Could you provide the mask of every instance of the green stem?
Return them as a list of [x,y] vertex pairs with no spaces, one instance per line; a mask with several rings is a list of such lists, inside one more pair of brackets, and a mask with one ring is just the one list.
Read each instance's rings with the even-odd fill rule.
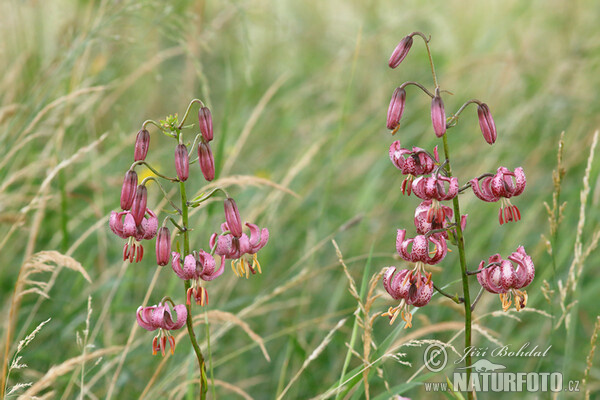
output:
[[[472,343],[471,332],[472,325],[471,306],[467,271],[464,240],[461,224],[461,216],[458,195],[453,200],[454,215],[456,227],[456,233],[462,280],[465,315],[465,349],[470,348]],[[447,136],[445,133],[443,136],[443,144],[446,161],[446,169],[450,178],[452,175]],[[466,380],[469,385],[471,372],[469,368],[472,363],[470,352],[465,358],[466,376]],[[469,388],[468,393],[468,399],[473,400],[473,392]]]
[[[186,324],[190,340],[198,361],[201,376],[200,383],[200,399],[204,400],[208,389],[207,384],[206,370],[204,357],[197,341],[194,331],[190,304],[186,304],[187,314]],[[185,182],[180,182],[181,201],[182,213],[182,224],[184,229],[183,233],[184,241],[184,251],[183,258],[191,253],[190,252],[188,222],[188,209],[186,192],[185,187]],[[191,285],[189,280],[185,280],[184,283],[186,294]]]
[[436,77],[435,69],[431,52],[428,44],[430,39],[425,36],[422,32],[414,32],[410,35],[416,35],[420,36],[424,40],[428,55],[433,79],[435,88],[439,87],[437,80],[437,75]]
[[181,121],[179,126],[176,128],[181,129],[182,129],[186,119],[187,119],[188,116],[192,106],[195,103],[199,103],[201,107],[204,107],[204,103],[201,100],[197,99],[193,99],[189,104],[183,117]]

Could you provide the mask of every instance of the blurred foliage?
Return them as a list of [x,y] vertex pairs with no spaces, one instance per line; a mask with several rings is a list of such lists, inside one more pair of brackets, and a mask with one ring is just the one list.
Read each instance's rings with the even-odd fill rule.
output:
[[[529,289],[529,307],[556,313],[539,291],[544,278],[552,285],[564,278],[572,259],[582,180],[593,131],[599,127],[600,41],[597,31],[600,3],[592,0],[549,0],[489,2],[355,1],[291,1],[259,0],[221,1],[26,1],[8,0],[0,3],[0,145],[5,156],[0,159],[0,251],[2,260],[0,300],[6,313],[20,266],[35,251],[55,249],[68,252],[83,265],[93,279],[91,286],[74,274],[62,272],[47,301],[25,296],[17,321],[15,343],[44,319],[52,318],[23,355],[30,368],[11,374],[11,383],[34,381],[51,366],[82,353],[74,338],[85,325],[88,295],[92,297],[92,345],[98,349],[127,343],[135,314],[155,273],[152,243],[143,262],[122,268],[121,241],[109,232],[106,216],[117,207],[122,177],[132,161],[133,140],[143,121],[183,112],[191,98],[202,98],[213,111],[218,174],[252,174],[284,184],[301,196],[300,200],[265,187],[231,188],[244,218],[268,227],[272,238],[260,255],[264,274],[240,281],[230,273],[209,285],[211,308],[235,313],[256,303],[244,319],[266,342],[270,364],[240,329],[227,330],[210,344],[215,377],[244,389],[255,398],[274,398],[339,319],[351,316],[356,307],[328,236],[333,233],[359,286],[368,253],[373,250],[372,272],[393,264],[396,228],[411,227],[416,198],[400,196],[401,176],[386,156],[392,140],[429,149],[438,144],[430,126],[428,98],[410,87],[401,129],[393,140],[385,128],[386,106],[395,87],[408,79],[432,86],[424,45],[418,41],[398,70],[387,68],[388,56],[401,38],[415,29],[429,34],[440,85],[454,94],[444,97],[448,114],[470,98],[479,98],[490,106],[498,128],[498,142],[491,148],[481,138],[474,108],[468,108],[449,136],[454,171],[463,181],[503,165],[511,169],[523,165],[529,181],[525,193],[514,200],[524,217],[520,223],[497,226],[497,204],[477,203],[471,194],[462,195],[462,209],[470,215],[466,235],[468,264],[474,268],[494,252],[506,256],[522,244],[535,260],[537,277]],[[489,317],[481,322],[490,335],[505,344],[554,345],[545,359],[503,359],[510,371],[564,371],[569,379],[581,379],[599,305],[594,296],[600,289],[597,252],[591,254],[578,288],[577,322],[567,344],[564,326],[553,331],[551,320],[535,313],[520,313],[519,318]],[[287,398],[307,398],[324,392],[339,380],[353,325],[347,321],[320,357],[313,361],[287,393]],[[150,355],[151,334],[138,330],[114,390],[114,398],[134,398],[143,391],[161,359]],[[550,230],[543,202],[551,200],[558,137],[565,131],[563,200],[567,205],[554,252],[557,265],[556,276],[540,236]],[[194,359],[184,338],[147,395],[162,399],[177,385],[195,376]],[[422,348],[405,349],[411,368],[387,359],[380,377],[374,374],[370,383],[372,395],[385,393],[384,379],[392,386],[403,383],[422,365]],[[416,314],[413,329],[444,321],[462,321],[461,309],[439,296]],[[87,389],[102,399],[111,385],[118,354],[86,368]],[[220,205],[192,216],[194,247],[203,247],[223,219]],[[597,184],[600,163],[593,163],[584,242],[598,229],[600,188]],[[182,302],[183,290],[169,271],[162,271],[148,302],[153,304],[168,294]],[[172,172],[172,150],[166,138],[153,136],[149,157],[163,171]],[[271,87],[277,87],[236,157],[235,145],[258,104]],[[435,282],[453,282],[460,277],[456,251],[448,256],[434,276]],[[80,392],[78,371],[58,378],[52,388],[68,399]],[[259,305],[257,300],[302,271],[310,273],[308,278]],[[409,333],[381,318],[374,326],[374,342],[379,345],[390,332]],[[108,138],[60,171],[55,168],[108,131]],[[498,297],[484,293],[476,315],[500,309]],[[358,215],[362,222],[338,233],[337,228]],[[456,332],[442,331],[425,336],[446,341]],[[598,389],[598,362],[590,374],[591,385]],[[485,338],[475,333],[477,346],[495,346]],[[404,394],[418,398],[424,392],[417,386]],[[385,295],[378,303],[382,311],[392,304]],[[151,206],[159,203],[159,192],[152,188]],[[187,182],[204,185],[199,172]],[[216,392],[226,397],[231,393],[218,386]],[[429,379],[443,382],[443,373]],[[446,290],[461,290],[457,282]],[[42,186],[52,171],[57,175]],[[569,363],[562,365],[568,347]]]

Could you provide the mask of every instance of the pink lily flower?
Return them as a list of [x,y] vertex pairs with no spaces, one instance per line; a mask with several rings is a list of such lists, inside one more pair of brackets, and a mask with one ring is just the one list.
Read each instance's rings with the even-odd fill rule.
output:
[[[453,199],[458,193],[458,179],[455,177],[448,177],[437,175],[438,176],[424,177],[420,177],[413,181],[412,190],[416,196],[424,200],[431,200],[444,201]],[[445,186],[446,182],[449,185],[447,190]]]
[[[415,263],[419,262],[431,265],[439,263],[446,255],[448,250],[445,238],[443,236],[433,235],[429,236],[423,235],[419,235],[412,239],[405,239],[406,230],[402,229],[398,229],[396,244],[396,248],[398,253],[404,260]],[[430,244],[434,244],[433,256],[430,256]],[[409,253],[408,246],[412,245]]]
[[176,320],[173,321],[171,310],[168,305],[160,303],[158,305],[146,307],[140,306],[136,313],[136,317],[138,324],[143,328],[149,331],[159,330],[158,336],[154,337],[152,344],[153,350],[153,355],[156,355],[159,350],[165,356],[166,344],[167,338],[169,339],[171,354],[174,354],[175,346],[175,341],[170,331],[180,329],[186,323],[187,315],[187,310],[184,304],[174,305],[173,310],[176,314]]
[[422,307],[428,304],[431,299],[433,292],[433,285],[430,272],[423,275],[419,271],[404,269],[397,272],[396,267],[391,266],[387,269],[383,277],[383,285],[386,291],[396,300],[401,300],[401,304],[396,307],[390,307],[387,312],[381,315],[390,317],[390,323],[391,325],[400,314],[405,323],[405,329],[412,327],[412,316],[409,310],[409,306]]
[[409,176],[402,182],[402,191],[403,195],[407,191],[409,196],[411,194],[412,184],[413,180],[418,176],[424,175],[432,173],[439,162],[439,158],[437,146],[434,149],[433,157],[425,150],[418,147],[414,147],[410,150],[401,147],[400,141],[395,141],[390,145],[389,152],[389,156],[392,162],[403,174]]
[[124,246],[123,255],[123,260],[129,259],[129,263],[138,262],[143,258],[143,247],[140,242],[142,240],[150,240],[156,236],[158,225],[158,220],[156,214],[151,210],[147,208],[140,224],[136,225],[134,218],[131,211],[123,211],[118,213],[112,210],[109,220],[110,229],[117,235],[122,238],[128,240]]
[[515,306],[518,312],[527,305],[527,292],[519,290],[529,285],[535,277],[535,268],[532,259],[525,251],[523,246],[519,246],[516,252],[512,253],[507,260],[503,260],[499,254],[490,256],[487,264],[493,264],[486,268],[486,263],[482,260],[478,269],[477,279],[483,288],[492,293],[499,294],[502,304],[503,310],[507,311],[511,304],[511,295],[515,297]]
[[512,172],[505,167],[499,167],[496,174],[492,176],[487,176],[481,179],[475,178],[470,181],[474,194],[480,199],[487,202],[496,202],[500,199],[502,204],[498,216],[500,225],[506,222],[514,221],[518,221],[522,218],[519,209],[510,202],[511,197],[520,195],[524,190],[526,186],[526,178],[522,167],[518,167]]
[[[244,275],[248,278],[250,273],[255,274],[257,272],[262,273],[260,264],[256,253],[265,246],[269,238],[269,232],[267,228],[260,229],[257,225],[249,223],[244,224],[250,229],[250,237],[245,232],[238,238],[233,235],[226,222],[221,225],[222,232],[219,236],[216,232],[211,237],[209,243],[211,248],[215,248],[215,253],[221,256],[221,263],[223,266],[226,259],[232,259],[232,268],[236,276],[240,277]],[[244,260],[244,255],[252,255],[252,262]],[[234,260],[238,260],[237,264]]]
[[182,267],[181,262],[181,255],[177,252],[171,252],[173,270],[180,279],[193,281],[191,286],[187,292],[187,305],[191,304],[190,299],[193,296],[197,304],[202,306],[208,304],[208,295],[205,288],[202,287],[200,280],[211,281],[220,276],[224,270],[223,262],[217,271],[215,268],[216,264],[214,259],[210,254],[200,250],[186,256]]
[[[453,217],[453,211],[451,207],[441,205],[437,208],[433,207],[434,200],[425,200],[419,204],[415,211],[414,223],[418,234],[424,235],[433,230],[446,229],[454,222]],[[461,230],[465,231],[467,214],[461,216]],[[447,231],[432,234],[435,235],[440,235],[447,239],[448,235]]]

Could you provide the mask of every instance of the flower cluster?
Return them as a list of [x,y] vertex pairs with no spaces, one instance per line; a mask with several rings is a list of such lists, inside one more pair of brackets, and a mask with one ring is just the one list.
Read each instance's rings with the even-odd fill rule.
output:
[[[437,138],[442,138],[446,159],[441,163],[437,145],[432,152],[420,147],[403,148],[399,140],[394,141],[389,147],[389,158],[405,177],[399,190],[409,197],[412,193],[422,201],[415,210],[414,222],[417,235],[408,239],[406,229],[397,229],[396,249],[401,259],[415,266],[411,269],[401,269],[391,266],[384,273],[383,286],[393,299],[401,301],[397,307],[391,307],[383,315],[390,318],[391,324],[400,315],[405,322],[405,328],[410,327],[412,319],[409,306],[422,307],[428,304],[435,288],[431,273],[426,270],[427,266],[442,262],[449,251],[447,241],[463,247],[462,234],[466,227],[467,214],[459,214],[458,195],[470,188],[476,197],[486,202],[502,202],[498,217],[500,225],[522,219],[519,209],[510,202],[510,198],[521,194],[527,185],[523,168],[519,167],[512,171],[501,165],[495,174],[488,173],[467,181],[461,186],[458,178],[451,174],[446,138],[447,130],[456,124],[459,114],[470,104],[476,104],[480,130],[485,141],[491,145],[497,141],[497,130],[488,105],[478,100],[469,100],[452,117],[447,118],[441,90],[431,64],[435,86],[431,91],[417,82],[405,82],[394,90],[388,109],[386,125],[394,135],[399,128],[401,119],[404,113],[407,94],[405,88],[411,85],[418,87],[431,98],[431,125]],[[490,292],[500,294],[504,311],[509,308],[513,296],[518,311],[526,305],[527,293],[521,289],[530,284],[535,274],[533,262],[522,246],[505,261],[498,254],[490,257],[487,265],[482,261],[478,271],[473,272],[484,289]],[[429,53],[428,39],[421,32],[413,32],[400,42],[390,57],[389,66],[395,69],[404,60],[413,44],[413,36],[419,36],[424,39]],[[452,200],[453,207],[443,204]],[[457,295],[455,302],[461,302]]]
[[[192,148],[197,142],[198,164],[206,182],[215,179],[215,163],[210,144],[214,137],[211,111],[197,99],[190,103],[182,122],[174,115],[161,122],[146,121],[136,137],[133,163],[124,176],[120,201],[121,211],[111,211],[109,223],[110,229],[121,238],[126,239],[122,257],[131,263],[141,261],[144,254],[142,241],[156,238],[156,262],[160,267],[170,263],[176,276],[185,282],[186,293],[186,303],[177,305],[167,296],[157,306],[140,307],[136,313],[139,326],[151,331],[158,329],[159,333],[152,341],[153,354],[165,354],[167,340],[173,353],[176,341],[170,332],[181,328],[191,316],[192,298],[197,305],[208,305],[208,293],[204,283],[214,280],[223,274],[225,261],[230,260],[237,276],[253,274],[261,271],[256,252],[266,245],[269,238],[268,230],[246,222],[250,234],[244,233],[240,215],[235,201],[221,188],[188,200],[185,193],[185,183],[190,177],[190,158],[189,143],[184,142],[182,130],[191,107],[196,102],[201,104],[198,114],[198,126],[200,131],[193,140]],[[189,250],[189,236],[188,207],[197,207],[217,193],[223,193],[227,196],[224,201],[225,221],[221,227],[222,232],[212,234],[208,241],[209,249]],[[150,145],[150,133],[145,127],[152,123],[165,135],[177,141],[174,151],[174,168],[176,177],[169,177],[160,173],[146,161]],[[172,207],[171,215],[177,214],[181,217],[179,221],[168,215],[158,229],[158,215],[148,207],[148,192],[146,184],[151,180],[155,182]],[[179,185],[182,201],[181,208],[175,205],[162,186],[163,181]],[[154,174],[139,182],[136,167],[145,166]],[[177,251],[172,251],[172,242],[183,240],[182,246],[177,245]],[[177,234],[172,236],[167,222],[174,224]],[[172,319],[172,310],[165,302],[170,302],[177,318]],[[215,256],[220,256],[220,264],[215,260]],[[183,253],[178,250],[184,248]]]

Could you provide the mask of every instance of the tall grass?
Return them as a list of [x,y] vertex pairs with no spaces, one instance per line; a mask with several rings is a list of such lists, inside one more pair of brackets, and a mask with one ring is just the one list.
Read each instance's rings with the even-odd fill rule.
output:
[[[18,355],[27,367],[12,370],[7,388],[32,382],[14,393],[57,398],[139,398],[192,398],[197,376],[189,345],[180,340],[175,356],[151,357],[149,335],[135,328],[134,311],[143,302],[157,302],[163,293],[174,293],[177,282],[147,258],[139,265],[122,264],[120,243],[108,230],[107,214],[117,207],[122,175],[129,159],[135,134],[144,120],[183,110],[191,97],[206,98],[215,119],[215,151],[222,156],[220,174],[254,176],[287,189],[240,180],[229,182],[245,219],[257,221],[271,230],[271,242],[261,253],[262,275],[241,283],[230,274],[211,285],[211,304],[206,314],[197,316],[199,338],[206,338],[202,324],[209,326],[214,392],[218,397],[287,398],[331,397],[341,392],[364,398],[365,378],[371,398],[402,392],[417,399],[425,394],[416,382],[445,380],[422,371],[422,348],[404,345],[412,340],[436,340],[461,349],[461,309],[437,295],[430,306],[416,313],[412,331],[403,331],[378,318],[372,324],[370,367],[365,371],[365,349],[356,336],[350,351],[357,304],[330,240],[335,239],[358,289],[383,267],[401,263],[394,259],[395,228],[410,225],[413,211],[398,200],[401,178],[386,156],[391,140],[383,123],[390,95],[403,76],[427,82],[426,52],[416,45],[408,57],[424,61],[405,63],[394,73],[385,65],[391,50],[406,33],[418,30],[431,34],[438,75],[457,98],[447,100],[447,110],[456,110],[459,100],[477,95],[491,107],[499,132],[493,153],[480,137],[475,114],[463,113],[460,128],[449,137],[451,147],[472,157],[468,164],[452,163],[459,176],[477,175],[495,168],[500,159],[509,168],[523,166],[529,180],[526,192],[516,200],[524,218],[508,230],[497,227],[495,205],[462,200],[471,222],[466,231],[468,265],[474,266],[493,253],[509,254],[520,244],[530,248],[537,270],[525,312],[501,314],[497,297],[484,294],[476,311],[475,345],[522,344],[554,345],[545,359],[505,359],[510,371],[563,371],[568,379],[584,379],[591,394],[598,390],[600,373],[590,344],[599,310],[595,294],[600,290],[597,249],[578,267],[571,323],[556,325],[561,314],[558,281],[566,282],[573,260],[584,175],[589,188],[580,239],[587,245],[598,228],[600,192],[597,157],[586,167],[593,135],[599,124],[600,48],[597,32],[600,4],[592,0],[476,2],[367,1],[363,2],[246,0],[234,1],[76,1],[28,2],[9,0],[0,3],[0,132],[0,206],[1,304],[8,317],[20,272],[39,251],[56,251],[79,262],[91,279],[64,269],[42,272],[40,292],[21,296],[17,314],[3,319],[2,344],[8,340],[8,363],[14,358],[20,341],[51,317]],[[565,131],[560,202],[567,202],[550,257],[541,234],[551,237],[544,202],[552,203],[556,148],[561,132]],[[435,139],[427,122],[428,98],[408,102],[400,141],[432,148]],[[205,247],[210,233],[219,227],[221,216],[191,217],[198,235],[193,247]],[[457,255],[452,253],[433,276],[452,284],[446,290],[459,291]],[[156,159],[170,152],[159,138],[150,145]],[[384,295],[372,303],[372,314],[392,304]],[[88,329],[86,351],[77,345],[77,334]],[[173,167],[165,162],[160,168],[169,172]],[[264,359],[261,342],[272,360]],[[92,310],[87,328],[89,296]],[[369,259],[370,274],[362,274]]]

